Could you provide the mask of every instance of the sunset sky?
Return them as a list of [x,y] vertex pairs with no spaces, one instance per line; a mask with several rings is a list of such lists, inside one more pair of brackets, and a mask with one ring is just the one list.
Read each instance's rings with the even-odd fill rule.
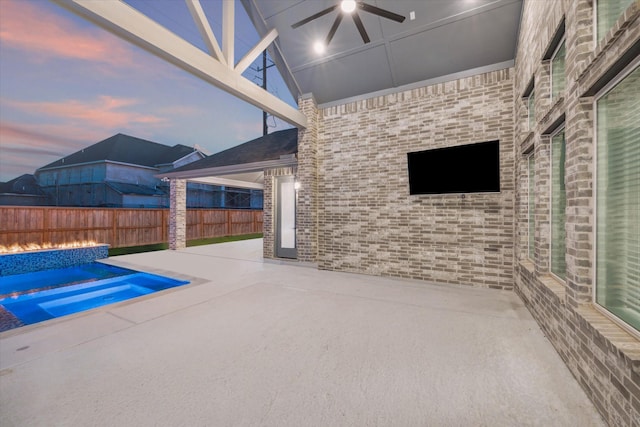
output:
[[[165,144],[199,145],[209,155],[262,135],[262,111],[142,50],[46,0],[0,0],[0,181],[7,181],[113,135],[123,133]],[[183,0],[126,0],[129,4],[200,48],[206,49]],[[241,4],[236,1],[236,61],[244,55],[259,39]],[[217,39],[221,40],[221,0],[201,0]],[[292,105],[296,104],[274,67],[269,70],[269,91]],[[291,127],[278,119],[269,118],[270,131]],[[250,69],[244,75],[253,81],[256,73]]]

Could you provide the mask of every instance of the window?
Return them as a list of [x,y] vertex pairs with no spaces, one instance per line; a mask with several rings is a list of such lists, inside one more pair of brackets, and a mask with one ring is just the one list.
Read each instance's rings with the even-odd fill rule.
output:
[[551,140],[551,158],[552,162],[551,181],[551,253],[550,268],[552,273],[564,280],[566,277],[566,267],[565,256],[566,246],[565,241],[566,235],[565,228],[566,212],[565,214],[566,203],[565,180],[565,137],[564,128],[553,136]]
[[605,87],[605,93],[596,99],[596,147],[597,153],[596,178],[596,302],[635,329],[640,331],[640,68],[637,61],[629,68],[633,70],[611,88]]
[[529,130],[533,130],[535,125],[535,94],[532,90],[527,99],[528,117],[528,124]]
[[528,252],[527,250],[528,256],[531,260],[534,260],[535,240],[535,202],[534,198],[535,194],[534,190],[535,180],[535,162],[534,155],[532,154],[527,158],[528,178]]
[[623,12],[632,4],[634,0],[598,0],[596,7],[596,40],[599,41],[604,37],[606,33],[615,23]]
[[553,101],[564,94],[565,86],[565,57],[566,53],[565,46],[565,41],[563,40],[554,53],[551,59],[551,97]]

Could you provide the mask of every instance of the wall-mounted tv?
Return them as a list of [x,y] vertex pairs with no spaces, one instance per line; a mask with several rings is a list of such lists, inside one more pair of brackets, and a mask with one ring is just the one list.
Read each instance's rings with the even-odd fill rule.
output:
[[411,195],[426,194],[500,192],[500,177],[499,140],[407,153],[408,161],[409,188]]

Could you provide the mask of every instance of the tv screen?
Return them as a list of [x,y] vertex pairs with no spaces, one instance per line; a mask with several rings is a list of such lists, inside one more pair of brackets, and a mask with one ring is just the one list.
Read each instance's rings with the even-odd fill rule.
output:
[[500,192],[500,184],[499,140],[408,153],[408,167],[410,195],[420,194],[472,193],[483,192]]

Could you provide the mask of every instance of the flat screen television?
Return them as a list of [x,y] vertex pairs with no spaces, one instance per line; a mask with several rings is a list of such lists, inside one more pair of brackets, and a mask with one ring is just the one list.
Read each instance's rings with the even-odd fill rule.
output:
[[407,153],[408,161],[409,189],[411,195],[426,194],[500,192],[500,177],[499,140]]

